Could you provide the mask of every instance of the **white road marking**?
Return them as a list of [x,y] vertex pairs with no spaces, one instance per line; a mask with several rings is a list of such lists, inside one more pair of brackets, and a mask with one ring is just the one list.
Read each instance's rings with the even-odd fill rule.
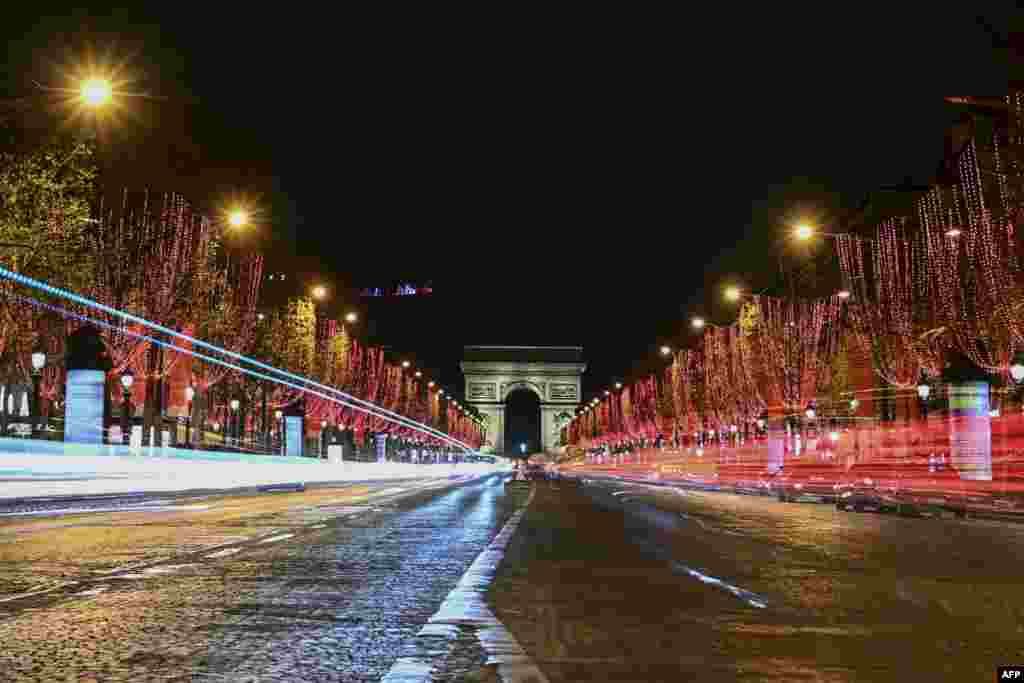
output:
[[740,599],[754,607],[759,608],[766,608],[767,604],[762,597],[752,592],[727,583],[718,578],[707,575],[699,571],[677,562],[673,562],[673,566],[677,569],[682,571],[704,583],[718,587],[731,593]]
[[181,569],[194,566],[193,564],[184,564],[180,565],[164,565],[148,568],[143,571],[143,573],[148,575],[161,574],[169,574],[178,572]]
[[265,544],[280,541],[292,537],[296,534],[290,533],[285,533],[287,534],[282,534],[263,539],[264,540],[259,541],[260,544]]
[[410,489],[404,488],[390,488],[375,493],[372,495],[381,496],[400,493],[405,492]]
[[75,581],[72,581],[42,588],[36,590],[4,597],[0,598],[0,602],[8,602],[34,596],[48,593],[79,584]]
[[[445,635],[453,639],[457,633],[456,625],[475,625],[478,639],[488,657],[488,662],[497,664],[500,678],[508,683],[549,683],[547,679],[514,637],[492,613],[485,601],[486,588],[493,578],[504,554],[505,549],[535,494],[534,488],[523,508],[515,513],[489,545],[483,550],[418,635],[423,636]],[[397,660],[387,675],[382,679],[382,683],[428,683],[431,679],[432,665],[430,661],[412,657],[404,657]],[[433,651],[442,656],[447,653]]]
[[63,516],[79,514],[93,514],[139,512],[166,512],[189,511],[198,511],[210,509],[210,505],[183,505],[179,506],[169,505],[133,505],[104,508],[68,508],[20,512],[0,513],[0,517],[25,517],[48,516]]

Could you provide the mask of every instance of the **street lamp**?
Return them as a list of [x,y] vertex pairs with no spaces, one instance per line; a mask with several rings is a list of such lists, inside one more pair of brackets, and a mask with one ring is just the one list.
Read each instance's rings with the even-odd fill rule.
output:
[[40,424],[40,388],[41,372],[46,362],[46,354],[40,347],[31,354],[33,390],[33,431],[38,431]]
[[917,387],[917,393],[919,397],[922,401],[927,401],[930,395],[931,388],[922,377],[921,383]]
[[927,382],[926,377],[922,371],[920,380],[917,389],[917,394],[920,400],[921,418],[927,421],[928,416],[928,400],[931,392],[931,388]]
[[231,227],[236,228],[240,228],[248,225],[249,219],[248,213],[243,209],[238,208],[229,212],[228,217],[228,222]]
[[240,402],[237,398],[230,401],[230,408],[233,415],[232,422],[234,423],[233,430],[229,428],[229,435],[232,430],[235,442],[235,446],[238,447],[239,439],[239,420],[238,411],[240,406]]
[[726,299],[731,302],[735,302],[739,300],[741,296],[741,291],[739,287],[735,286],[727,286],[724,291],[724,295]]
[[120,379],[123,389],[123,396],[121,422],[122,438],[122,443],[126,444],[130,443],[129,437],[130,431],[130,414],[132,409],[131,402],[131,394],[130,390],[134,381],[134,375],[131,369],[127,368],[122,374]]
[[617,382],[615,383],[615,387],[617,390],[621,390],[623,386],[621,382]]
[[354,312],[348,312],[345,317],[345,321],[349,323],[355,323],[358,319],[358,315]]
[[311,293],[313,297],[319,301],[324,299],[327,294],[327,289],[322,285],[317,285],[312,288]]
[[282,455],[286,454],[285,451],[285,444],[283,424],[283,410],[277,409],[274,414],[276,420],[278,424],[278,435],[281,442],[281,451]]
[[326,455],[327,445],[327,438],[326,429],[328,424],[326,420],[321,421],[321,456]]
[[691,321],[692,327],[699,330],[705,327],[706,321],[701,317],[694,317]]
[[415,377],[417,378],[421,378],[422,376],[422,372],[417,370],[415,373]]
[[1009,371],[1013,380],[1018,383],[1024,381],[1024,357],[1018,355],[1010,366]]
[[671,347],[667,346],[668,345],[664,345],[660,347],[660,352],[663,356],[667,356],[671,355],[672,351]]
[[96,77],[92,77],[82,81],[79,88],[79,97],[83,104],[91,108],[98,108],[106,105],[111,101],[113,94],[113,89],[110,81],[104,78]]
[[406,360],[401,363],[402,368],[407,369],[411,366],[411,365],[410,361]]
[[192,445],[192,434],[191,425],[193,405],[193,401],[195,394],[195,390],[193,386],[190,385],[185,388],[185,395],[187,403],[187,408],[186,437],[187,444],[191,447]]
[[799,224],[794,228],[793,234],[795,238],[801,241],[808,241],[814,234],[814,228],[807,224]]

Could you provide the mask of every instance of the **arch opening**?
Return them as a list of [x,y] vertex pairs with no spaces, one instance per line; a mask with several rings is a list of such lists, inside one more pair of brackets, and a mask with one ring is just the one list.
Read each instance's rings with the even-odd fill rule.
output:
[[538,452],[542,449],[540,397],[531,388],[521,387],[508,392],[505,402],[505,432],[504,436],[505,452],[510,455],[520,456],[524,455],[524,447],[526,455]]

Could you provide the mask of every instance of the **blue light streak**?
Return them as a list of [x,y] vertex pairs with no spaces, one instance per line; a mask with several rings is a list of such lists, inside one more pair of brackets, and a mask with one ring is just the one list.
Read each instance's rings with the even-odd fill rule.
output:
[[[99,310],[114,317],[149,328],[199,347],[257,367],[301,383],[302,385],[260,373],[141,334],[34,300],[39,305],[60,311],[67,315],[86,320],[131,336],[257,377],[312,394],[385,420],[391,423],[409,427],[421,433],[433,436],[447,443],[455,445],[467,452],[474,452],[469,445],[459,441],[442,432],[334,388],[203,341],[132,314],[124,312],[75,293],[0,267],[0,277],[13,281],[24,286],[72,301],[88,308]],[[310,386],[329,392],[334,396],[310,389]]]

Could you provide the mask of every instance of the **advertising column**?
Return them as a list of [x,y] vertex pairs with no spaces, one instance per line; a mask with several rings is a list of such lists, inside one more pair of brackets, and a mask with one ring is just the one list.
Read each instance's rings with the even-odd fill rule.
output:
[[787,437],[786,420],[784,407],[769,409],[766,426],[768,431],[766,468],[769,473],[776,473],[781,470],[784,464],[785,442]]
[[67,337],[67,365],[65,429],[65,441],[76,443],[102,444],[104,435],[106,373],[111,369],[112,365],[98,330],[90,325],[85,325]]
[[989,412],[989,384],[985,382],[965,382],[958,384],[950,384],[948,390],[950,414],[952,418],[950,428],[950,447],[952,464],[958,471],[961,479],[990,481],[992,477],[991,446],[991,420]]
[[305,436],[304,425],[305,409],[304,402],[301,400],[288,406],[284,411],[284,456],[300,457],[303,455]]

